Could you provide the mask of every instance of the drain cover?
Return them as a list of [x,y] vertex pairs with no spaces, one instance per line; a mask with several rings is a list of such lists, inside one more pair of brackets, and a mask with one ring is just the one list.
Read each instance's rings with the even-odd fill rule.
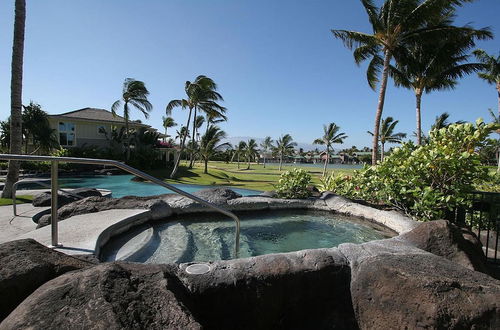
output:
[[204,274],[210,271],[210,266],[207,264],[193,264],[189,266],[184,270],[189,274],[195,274],[199,275],[200,274]]

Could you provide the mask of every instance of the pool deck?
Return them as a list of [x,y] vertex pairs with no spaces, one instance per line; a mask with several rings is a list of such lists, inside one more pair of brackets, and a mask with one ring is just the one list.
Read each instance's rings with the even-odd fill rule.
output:
[[[55,249],[67,254],[98,254],[101,246],[106,243],[110,236],[119,232],[125,231],[132,226],[145,221],[149,219],[149,210],[139,209],[117,209],[75,216],[59,222],[58,230],[59,234],[59,241],[63,246]],[[31,238],[47,246],[51,245],[51,225],[36,230],[36,223],[33,222],[31,217],[39,212],[48,209],[48,207],[34,207],[30,204],[18,204],[18,216],[13,216],[12,206],[0,206],[0,243],[20,239]]]

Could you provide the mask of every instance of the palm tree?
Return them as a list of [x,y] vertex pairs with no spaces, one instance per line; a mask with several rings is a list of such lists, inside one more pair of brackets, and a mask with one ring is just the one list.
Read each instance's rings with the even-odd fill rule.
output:
[[169,116],[165,117],[166,116],[162,116],[162,120],[164,129],[165,129],[165,133],[166,137],[170,136],[167,134],[167,129],[173,127],[177,126],[177,124],[173,118]]
[[208,131],[209,127],[212,125],[217,124],[222,122],[227,121],[227,117],[223,114],[216,112],[218,111],[214,111],[206,114],[206,120],[207,124],[206,127],[206,131]]
[[[11,69],[11,110],[10,133],[10,154],[21,154],[22,150],[22,89],[23,67],[24,41],[26,10],[26,5],[25,0],[15,0],[15,17],[14,24],[13,47]],[[12,187],[14,183],[18,181],[19,175],[19,161],[9,161],[8,171],[2,194],[2,198],[12,198]]]
[[[371,58],[367,71],[367,79],[371,88],[375,89],[376,85],[380,80],[380,86],[378,102],[375,118],[373,140],[372,165],[376,165],[377,160],[380,125],[385,99],[390,63],[394,56],[409,43],[421,42],[423,40],[437,40],[437,38],[446,38],[456,32],[468,28],[458,28],[445,23],[450,23],[439,18],[444,17],[450,17],[456,7],[472,0],[453,0],[447,1],[425,0],[386,0],[380,8],[375,7],[373,0],[361,0],[373,30],[373,34],[344,30],[332,30],[334,37],[341,40],[348,49],[354,49],[353,55],[357,64]],[[381,73],[381,79],[377,76]]]
[[194,131],[198,133],[195,134],[197,135],[195,139],[191,143],[190,163],[189,168],[192,169],[197,156],[196,154],[198,145],[197,144],[200,135],[198,131],[201,128],[205,121],[204,117],[200,115],[199,115],[195,117],[194,124]]
[[204,162],[204,173],[207,174],[208,172],[208,164],[210,157],[222,148],[229,145],[229,143],[220,143],[226,137],[226,133],[216,126],[211,126],[207,132],[201,137],[200,146],[200,154]]
[[[402,143],[402,139],[406,137],[406,133],[394,133],[395,126],[398,124],[398,120],[394,121],[392,117],[388,117],[383,119],[379,134],[380,138],[381,149],[381,161],[385,160],[384,159],[385,148],[384,147],[386,143]],[[373,135],[373,132],[368,131],[369,135]]]
[[[245,150],[247,146],[246,147],[246,142],[242,141],[240,141],[237,146],[237,147],[234,151],[233,157],[231,158],[237,157],[237,164],[239,170],[240,168],[240,155],[244,155]],[[233,160],[232,158],[231,162]]]
[[[197,116],[198,109],[206,113],[214,111],[222,113],[226,111],[226,109],[217,104],[216,101],[223,100],[222,96],[216,92],[217,86],[213,80],[205,76],[201,75],[196,78],[194,82],[186,81],[185,86],[186,99],[171,100],[166,107],[166,111],[167,115],[170,115],[172,110],[177,107],[181,107],[183,109],[189,109],[189,111],[186,128],[189,132],[189,128],[192,114],[194,110],[193,127],[194,125],[194,121]],[[180,156],[175,163],[174,168],[170,176],[172,178],[174,178],[178,169],[180,158]],[[185,135],[181,141],[179,155],[185,149],[185,141],[188,135]],[[193,143],[196,136],[195,129],[193,129],[192,141]]]
[[472,30],[463,32],[462,36],[458,34],[453,38],[447,39],[435,40],[431,43],[416,43],[408,47],[398,55],[397,67],[391,67],[391,74],[394,79],[396,86],[401,86],[414,91],[416,98],[416,121],[417,145],[421,145],[421,101],[423,93],[429,93],[434,91],[454,89],[457,84],[457,79],[482,69],[482,65],[478,63],[466,63],[470,55],[466,53],[475,45],[474,40],[478,38],[484,39],[492,34],[486,30]]
[[313,144],[326,145],[326,157],[323,172],[323,176],[325,176],[326,172],[327,165],[329,162],[330,149],[333,144],[337,143],[342,144],[347,137],[345,133],[339,131],[341,128],[334,123],[332,123],[323,126],[324,131],[324,135],[320,138],[313,141]]
[[[488,109],[489,112],[492,119],[492,122],[498,124],[496,125],[500,125],[500,113],[497,115],[496,116],[492,109]],[[499,149],[498,147],[496,154],[497,158],[497,172],[500,172],[500,138],[497,142],[497,145],[499,145]],[[497,133],[500,137],[500,129],[499,129],[495,131],[497,132]]]
[[48,114],[42,110],[40,105],[31,101],[28,106],[23,106],[24,110],[22,114],[23,126],[23,134],[25,138],[25,153],[28,153],[28,147],[29,139],[32,138],[34,146],[43,151],[47,152],[53,149],[58,149],[60,146],[56,134],[56,130],[51,128],[48,118]]
[[283,157],[293,154],[294,148],[297,144],[293,142],[293,138],[288,134],[284,134],[286,135],[282,135],[276,142],[276,144],[274,147],[274,151],[279,157],[279,171],[283,170],[282,169],[282,165]]
[[[438,116],[437,115],[434,122],[431,126],[431,131],[434,130],[438,130],[447,127],[454,123],[451,123],[448,120],[450,115],[446,112],[445,112]],[[457,121],[453,124],[461,124],[466,123],[463,121]]]
[[250,169],[250,163],[252,159],[256,159],[255,158],[258,154],[257,144],[255,140],[254,139],[250,139],[247,143],[244,151],[248,164],[247,169]]
[[125,122],[125,129],[127,145],[126,152],[126,160],[129,160],[130,156],[130,134],[129,130],[130,110],[130,106],[134,107],[144,114],[145,118],[149,118],[149,113],[152,109],[152,105],[147,99],[149,92],[145,86],[144,82],[136,80],[132,78],[126,78],[123,84],[122,99],[115,101],[111,107],[112,114],[116,116],[119,108],[123,101],[123,115]]
[[269,136],[268,135],[260,145],[263,156],[263,166],[265,169],[266,161],[266,155],[273,145],[273,139]]
[[498,98],[498,114],[500,117],[500,54],[496,57],[492,55],[487,54],[484,50],[479,49],[473,52],[476,57],[484,66],[485,71],[478,73],[478,76],[489,84],[492,84],[496,86]]

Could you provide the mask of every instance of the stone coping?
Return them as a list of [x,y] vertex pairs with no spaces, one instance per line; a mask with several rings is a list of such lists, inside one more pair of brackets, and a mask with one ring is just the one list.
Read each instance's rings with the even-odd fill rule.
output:
[[[170,195],[154,196],[150,200],[158,199],[166,203],[167,207],[144,209],[132,209],[128,208],[114,209],[77,215],[59,222],[59,240],[64,246],[56,249],[67,254],[92,254],[99,256],[101,247],[108,242],[111,237],[124,232],[133,227],[151,220],[165,219],[172,215],[177,215],[214,211],[182,196],[169,194]],[[364,205],[359,204],[337,195],[326,193],[320,198],[298,199],[281,199],[259,196],[250,196],[227,199],[217,199],[215,204],[219,205],[231,211],[252,211],[288,209],[305,209],[335,212],[362,218],[384,226],[399,234],[405,233],[418,226],[417,222],[397,212],[380,210]],[[21,236],[17,238],[32,238],[45,245],[50,245],[51,229],[49,225]],[[131,244],[119,254],[129,255],[142,248],[149,240],[144,240]],[[147,205],[158,205],[153,202]]]

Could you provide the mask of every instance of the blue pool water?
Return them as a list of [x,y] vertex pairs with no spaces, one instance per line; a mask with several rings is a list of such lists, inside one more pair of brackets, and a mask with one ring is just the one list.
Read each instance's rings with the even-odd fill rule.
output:
[[[236,257],[234,253],[234,222],[225,216],[204,213],[180,216],[150,223],[154,232],[148,241],[135,253],[126,257],[128,261],[151,263],[178,263],[196,261],[201,262],[248,257],[266,254],[288,252],[309,249],[335,247],[342,243],[361,243],[390,237],[395,235],[383,227],[360,219],[322,211],[292,210],[282,210],[278,211],[259,211],[238,213],[241,220],[240,253]],[[108,261],[120,259],[119,254],[131,240],[145,240],[141,237],[149,228],[137,227],[116,237],[103,247],[101,259]]]
[[[149,196],[169,193],[173,193],[170,190],[152,183],[130,181],[134,177],[131,175],[104,175],[100,176],[63,177],[59,179],[60,188],[77,188],[86,187],[106,189],[111,190],[113,197],[118,198],[129,195],[138,196]],[[185,184],[174,184],[172,185],[189,193],[192,193],[202,189],[213,188],[214,186],[191,185]],[[260,191],[228,187],[244,196],[262,193]]]

